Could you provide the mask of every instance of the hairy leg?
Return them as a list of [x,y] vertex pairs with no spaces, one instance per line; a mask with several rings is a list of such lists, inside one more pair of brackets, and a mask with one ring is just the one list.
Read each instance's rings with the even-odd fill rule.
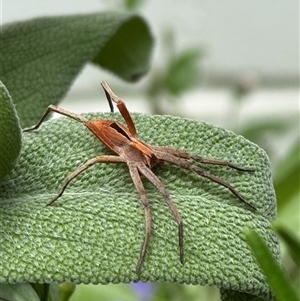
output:
[[28,132],[32,130],[38,129],[39,127],[45,119],[50,112],[55,112],[65,116],[73,119],[80,122],[85,123],[88,121],[86,118],[78,114],[73,113],[64,109],[57,107],[53,105],[49,105],[47,109],[37,124],[27,128],[23,129],[23,132]]
[[84,164],[78,168],[73,172],[69,175],[68,175],[58,193],[46,206],[52,205],[64,192],[70,182],[75,178],[81,173],[90,167],[97,163],[123,163],[124,161],[121,157],[110,155],[101,155],[103,156],[98,156],[94,158],[89,160]]
[[107,82],[103,81],[101,84],[103,89],[104,89],[105,93],[111,108],[112,110],[111,101],[114,101],[116,104],[119,110],[127,125],[128,129],[132,136],[136,137],[136,129],[134,123],[128,110],[125,104],[111,89]]
[[192,164],[186,160],[182,158],[176,156],[170,153],[156,150],[158,151],[155,151],[155,156],[160,160],[168,162],[181,167],[185,169],[194,171],[201,176],[207,178],[216,183],[223,186],[228,189],[241,201],[253,210],[256,211],[256,208],[245,200],[230,184],[223,180],[213,175],[208,172],[197,166]]
[[144,211],[145,231],[144,235],[144,239],[142,245],[138,262],[136,266],[136,273],[139,274],[141,270],[142,265],[144,261],[150,236],[151,230],[151,217],[149,203],[139,172],[135,164],[129,163],[128,164],[128,165],[131,177],[136,188],[142,203]]
[[155,151],[172,154],[173,156],[185,159],[191,159],[197,162],[205,164],[217,165],[221,166],[225,166],[241,171],[253,172],[254,170],[255,169],[246,168],[236,165],[227,161],[215,159],[203,158],[203,157],[180,150],[172,148],[167,147],[151,146],[151,148],[155,150]]
[[144,175],[159,191],[162,195],[170,210],[176,221],[178,225],[178,236],[179,242],[180,260],[182,264],[184,261],[183,238],[183,222],[179,212],[178,211],[175,205],[172,201],[168,193],[163,184],[155,174],[144,164],[138,164],[137,166],[140,173]]

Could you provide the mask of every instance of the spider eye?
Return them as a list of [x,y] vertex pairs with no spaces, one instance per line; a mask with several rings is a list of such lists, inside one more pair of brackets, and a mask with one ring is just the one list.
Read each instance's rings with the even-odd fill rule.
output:
[[119,133],[124,136],[129,140],[130,140],[130,137],[128,135],[117,123],[113,122],[110,124],[110,127],[114,129]]

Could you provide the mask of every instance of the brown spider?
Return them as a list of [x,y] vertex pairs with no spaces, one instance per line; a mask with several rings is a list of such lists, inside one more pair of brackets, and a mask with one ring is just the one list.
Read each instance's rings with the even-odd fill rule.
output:
[[102,82],[102,86],[110,105],[111,111],[113,111],[112,101],[115,102],[126,123],[127,127],[118,122],[111,120],[88,120],[82,116],[52,105],[49,106],[38,123],[32,127],[26,128],[22,131],[27,132],[36,129],[40,126],[49,112],[53,111],[71,118],[83,123],[101,142],[117,155],[102,155],[91,159],[74,171],[67,177],[58,193],[46,206],[53,204],[63,193],[70,182],[78,175],[85,170],[97,163],[127,163],[130,175],[139,195],[144,209],[145,229],[144,239],[141,247],[140,254],[136,267],[136,273],[140,273],[143,262],[145,257],[151,230],[151,217],[149,203],[141,178],[142,175],[149,180],[158,190],[162,195],[178,225],[179,248],[181,264],[184,262],[183,235],[183,222],[179,212],[172,201],[168,192],[161,181],[151,170],[155,165],[165,161],[183,168],[194,171],[201,176],[206,178],[229,189],[235,196],[252,210],[257,210],[254,206],[249,203],[228,183],[197,166],[192,164],[187,160],[193,160],[199,163],[226,166],[241,171],[253,171],[252,169],[242,168],[229,162],[213,159],[208,159],[180,150],[164,147],[148,145],[137,138],[137,134],[135,126],[131,117],[123,101],[114,93],[106,82]]

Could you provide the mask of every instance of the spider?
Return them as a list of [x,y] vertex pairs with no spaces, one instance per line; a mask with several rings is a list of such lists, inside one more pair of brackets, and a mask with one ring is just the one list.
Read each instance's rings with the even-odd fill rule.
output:
[[64,192],[70,182],[81,173],[90,167],[97,163],[126,163],[128,167],[131,178],[140,198],[144,212],[144,237],[140,251],[139,258],[136,265],[136,274],[140,273],[145,258],[151,231],[151,216],[148,198],[141,177],[148,179],[157,189],[161,194],[178,225],[179,257],[182,265],[184,261],[184,247],[183,220],[164,185],[160,179],[155,175],[151,169],[155,166],[164,161],[195,172],[199,175],[227,188],[242,202],[249,208],[255,212],[256,208],[245,200],[230,184],[204,170],[200,167],[190,162],[193,161],[198,163],[225,166],[241,171],[251,172],[255,170],[240,167],[229,162],[215,159],[209,159],[180,150],[162,146],[152,146],[138,139],[135,126],[130,114],[122,100],[114,93],[106,82],[101,83],[112,111],[113,113],[113,101],[126,122],[127,127],[117,121],[97,119],[91,121],[80,115],[68,111],[53,105],[49,105],[47,109],[37,124],[23,130],[25,132],[31,131],[37,129],[51,111],[64,115],[82,123],[107,147],[117,155],[101,155],[89,160],[68,175],[58,193],[46,206],[52,205]]

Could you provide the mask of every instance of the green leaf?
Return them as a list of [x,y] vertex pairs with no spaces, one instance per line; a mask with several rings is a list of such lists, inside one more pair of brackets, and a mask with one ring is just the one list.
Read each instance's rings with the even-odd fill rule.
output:
[[287,206],[290,201],[292,201],[294,196],[299,193],[300,173],[300,164],[299,160],[300,146],[299,141],[296,142],[285,158],[276,168],[277,172],[276,171],[277,176],[274,180],[274,184],[278,201],[278,210],[282,210],[286,206]]
[[246,229],[245,232],[247,241],[251,248],[257,260],[259,265],[265,274],[270,286],[272,289],[277,301],[295,301],[300,300],[284,272],[279,265],[277,261],[273,256],[266,243],[262,237],[253,229]]
[[[41,283],[31,283],[32,288],[35,290],[39,297],[39,300],[44,301],[48,301],[49,292],[50,288],[50,284],[45,283],[39,284]],[[50,300],[53,301],[57,301],[55,300]]]
[[76,285],[71,283],[62,283],[59,287],[59,293],[60,297],[59,301],[68,301],[73,294],[76,288]]
[[92,62],[114,73],[126,81],[136,81],[148,71],[153,41],[148,27],[144,20],[140,17],[124,13],[104,12],[95,14],[41,18],[4,25],[1,32],[1,49],[0,64],[2,68],[1,75],[16,104],[23,127],[29,126],[38,119],[50,103],[55,104],[65,95],[73,81],[87,62]]
[[244,126],[239,132],[243,136],[252,141],[256,141],[256,143],[260,142],[262,144],[266,144],[266,136],[268,137],[272,136],[281,135],[290,130],[293,129],[296,123],[296,120],[286,119],[287,118],[281,119],[278,118],[269,120],[268,119],[260,120],[256,120]]
[[279,224],[274,224],[273,227],[286,244],[293,259],[299,268],[300,266],[300,240],[290,231],[283,226]]
[[[213,285],[247,295],[259,296],[268,300],[272,299],[268,286],[244,238],[243,229],[247,226],[257,229],[267,242],[275,257],[279,260],[279,248],[276,235],[269,226],[276,214],[275,196],[270,171],[270,163],[264,151],[242,137],[216,127],[195,121],[167,116],[149,116],[133,114],[140,138],[150,144],[163,145],[179,148],[207,157],[227,160],[244,167],[254,168],[255,172],[241,172],[224,167],[210,166],[202,167],[232,184],[251,204],[257,207],[257,212],[251,211],[226,189],[189,171],[167,164],[157,167],[154,171],[165,185],[184,220],[184,239],[185,261],[183,266],[179,260],[177,226],[162,197],[145,179],[145,187],[151,204],[152,220],[152,233],[146,258],[141,274],[137,275],[135,271],[144,232],[144,216],[140,201],[125,164],[102,164],[92,167],[79,176],[70,184],[61,198],[52,206],[44,207],[56,194],[66,176],[89,159],[97,155],[110,153],[83,125],[67,118],[61,118],[45,122],[37,131],[26,133],[23,138],[24,144],[22,155],[17,166],[1,185],[0,204],[1,223],[0,228],[0,257],[3,263],[0,267],[0,281],[13,282],[28,281],[32,282],[113,283],[136,281],[165,281],[203,285]],[[121,121],[120,114],[89,114],[89,118],[107,118]]]
[[124,6],[129,10],[133,10],[138,8],[146,1],[144,0],[123,0],[124,2]]
[[[44,284],[36,283],[26,283],[8,284],[4,284],[0,283],[0,301],[66,301],[69,299],[63,299],[65,294],[61,294],[62,298],[59,300],[58,286],[56,283],[52,283],[51,285],[43,283]],[[67,284],[62,284],[59,286],[63,286]],[[68,286],[74,286],[72,283]],[[73,290],[74,292],[74,287]]]
[[201,55],[200,50],[196,49],[192,49],[185,51],[176,57],[172,60],[166,74],[165,83],[167,88],[171,94],[175,95],[179,95],[191,87],[196,82],[197,78],[199,72],[197,64]]
[[29,283],[10,284],[6,284],[0,283],[0,300],[3,301],[40,301],[40,300],[37,294],[34,289],[33,289]]
[[8,174],[15,165],[19,156],[21,148],[21,129],[19,123],[19,119],[16,112],[15,107],[13,103],[10,95],[3,83],[0,80],[0,145],[0,181]]

